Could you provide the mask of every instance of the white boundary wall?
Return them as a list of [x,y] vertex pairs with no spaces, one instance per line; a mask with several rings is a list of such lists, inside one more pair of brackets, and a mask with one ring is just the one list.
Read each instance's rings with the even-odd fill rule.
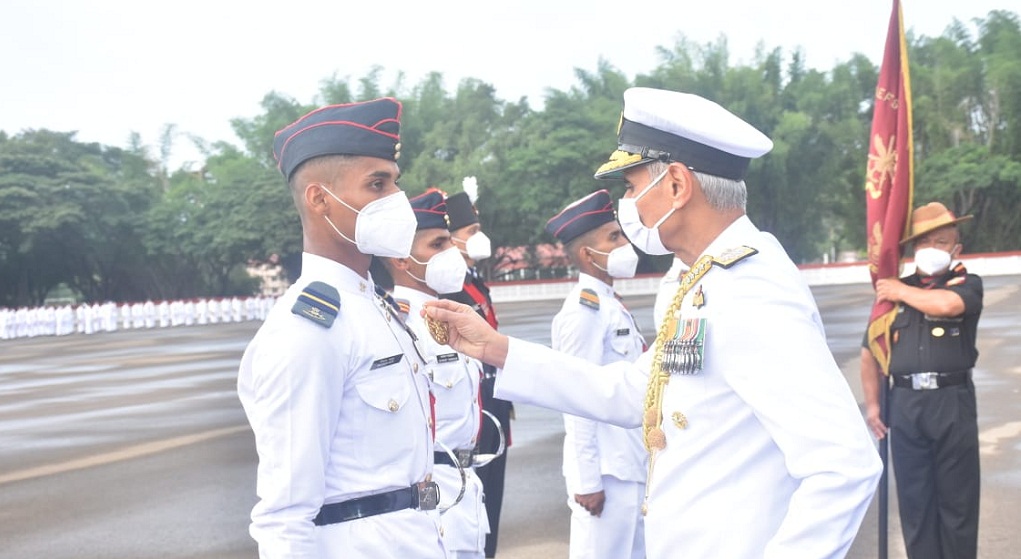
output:
[[[574,285],[574,280],[548,280],[550,281],[496,282],[489,284],[492,300],[497,303],[527,301],[562,300]],[[809,285],[826,285],[868,283],[870,279],[867,262],[821,264],[801,267],[802,273]],[[970,272],[983,276],[1008,275],[1021,275],[1021,253],[986,254],[964,255],[961,260]],[[657,292],[661,276],[655,275],[615,281],[614,287],[622,296],[633,295],[651,295]],[[914,272],[914,262],[909,260],[903,264],[903,275]]]

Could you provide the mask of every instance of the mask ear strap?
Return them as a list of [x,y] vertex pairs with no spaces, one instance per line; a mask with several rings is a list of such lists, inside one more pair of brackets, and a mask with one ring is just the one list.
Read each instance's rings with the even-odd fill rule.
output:
[[653,225],[652,229],[656,230],[675,212],[676,208],[671,207],[669,211]]
[[645,195],[664,178],[669,170],[668,168],[662,171],[654,180],[649,183],[643,191],[634,198],[636,202]]
[[325,185],[321,183],[313,183],[329,194],[333,198],[338,202],[356,214],[360,214],[360,211],[355,209],[340,198],[329,189]]
[[336,225],[330,220],[328,216],[324,215],[323,217],[334,230],[337,234],[345,240],[357,246],[357,242],[351,239],[342,233]]

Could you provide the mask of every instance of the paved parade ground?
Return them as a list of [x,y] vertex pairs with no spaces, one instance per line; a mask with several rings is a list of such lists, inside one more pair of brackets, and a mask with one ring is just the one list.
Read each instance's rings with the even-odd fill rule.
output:
[[[247,533],[248,515],[253,504],[256,460],[253,438],[235,393],[239,358],[258,323],[224,324],[0,341],[0,559],[99,559],[228,559],[257,557],[256,548]],[[1016,557],[1021,538],[1021,416],[1021,276],[986,277],[985,310],[979,325],[979,363],[975,370],[983,472],[979,556],[986,558]],[[559,413],[519,404],[508,461],[499,557],[505,559],[566,558],[568,514],[560,469],[563,426]],[[814,287],[831,348],[860,402],[857,355],[872,296],[870,285]],[[548,301],[497,306],[504,332],[534,341],[549,343],[549,324],[560,303]],[[859,559],[877,557],[877,504],[875,500],[848,557]],[[652,339],[651,295],[626,299],[648,339]],[[891,558],[904,558],[891,481],[889,541]],[[797,351],[797,339],[776,351]]]

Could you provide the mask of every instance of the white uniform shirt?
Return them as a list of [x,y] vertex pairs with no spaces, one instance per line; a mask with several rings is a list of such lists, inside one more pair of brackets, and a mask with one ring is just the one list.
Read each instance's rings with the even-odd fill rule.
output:
[[[441,558],[445,556],[434,514],[408,509],[320,527],[312,524],[322,505],[406,487],[426,479],[432,470],[433,450],[429,388],[422,359],[401,322],[386,310],[386,303],[375,294],[373,283],[334,261],[304,253],[301,277],[282,297],[243,354],[238,381],[239,397],[254,431],[259,458],[257,492],[260,500],[252,511],[251,535],[259,542],[261,558]],[[291,311],[301,291],[316,280],[339,290],[340,307],[332,326],[326,327]]]
[[[617,297],[611,286],[587,274],[579,274],[578,282],[567,296],[551,327],[553,349],[582,358],[597,365],[636,360],[644,350],[644,340],[631,315]],[[608,475],[624,481],[644,482],[647,474],[647,455],[642,442],[641,429],[627,429],[568,414],[564,414],[565,430],[563,472],[569,496],[594,493],[602,490],[602,475]]]
[[[482,372],[481,362],[458,353],[448,345],[439,345],[430,335],[426,324],[420,313],[424,302],[437,298],[420,291],[396,285],[392,294],[397,300],[408,304],[407,323],[417,335],[426,361],[426,371],[432,383],[432,391],[435,398],[436,430],[436,441],[451,450],[475,448],[480,430],[481,404],[479,388]],[[466,468],[465,494],[460,502],[442,515],[443,537],[447,550],[484,552],[485,536],[489,531],[488,518],[485,510],[482,483],[472,468]],[[458,470],[452,466],[439,464],[434,467],[434,478],[440,486],[441,507],[449,507],[460,492],[462,484]],[[438,443],[434,451],[445,452]]]
[[[705,251],[716,256],[743,244],[759,251],[727,268],[714,266],[688,294],[680,311],[682,319],[707,319],[703,369],[697,374],[672,374],[661,404],[667,447],[658,453],[648,485],[650,496],[645,524],[648,559],[687,557],[767,558],[772,559],[844,557],[856,534],[881,474],[881,463],[849,387],[829,351],[814,299],[800,274],[775,238],[758,231],[745,216],[729,226]],[[633,427],[641,425],[652,350],[633,366],[611,365],[593,371],[592,364],[513,338],[504,369],[497,381],[496,396]]]
[[658,333],[664,315],[680,284],[680,279],[688,270],[688,266],[679,258],[675,256],[670,267],[660,281],[654,305],[653,313],[654,325]]

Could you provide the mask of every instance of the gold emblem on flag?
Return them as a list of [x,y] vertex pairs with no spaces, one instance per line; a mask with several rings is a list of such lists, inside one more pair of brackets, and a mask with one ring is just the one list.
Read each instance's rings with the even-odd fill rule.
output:
[[895,173],[897,160],[896,145],[896,137],[891,135],[885,145],[881,136],[877,133],[873,138],[873,147],[868,156],[868,177],[866,183],[866,189],[871,199],[880,199],[884,194],[884,185],[891,184]]

